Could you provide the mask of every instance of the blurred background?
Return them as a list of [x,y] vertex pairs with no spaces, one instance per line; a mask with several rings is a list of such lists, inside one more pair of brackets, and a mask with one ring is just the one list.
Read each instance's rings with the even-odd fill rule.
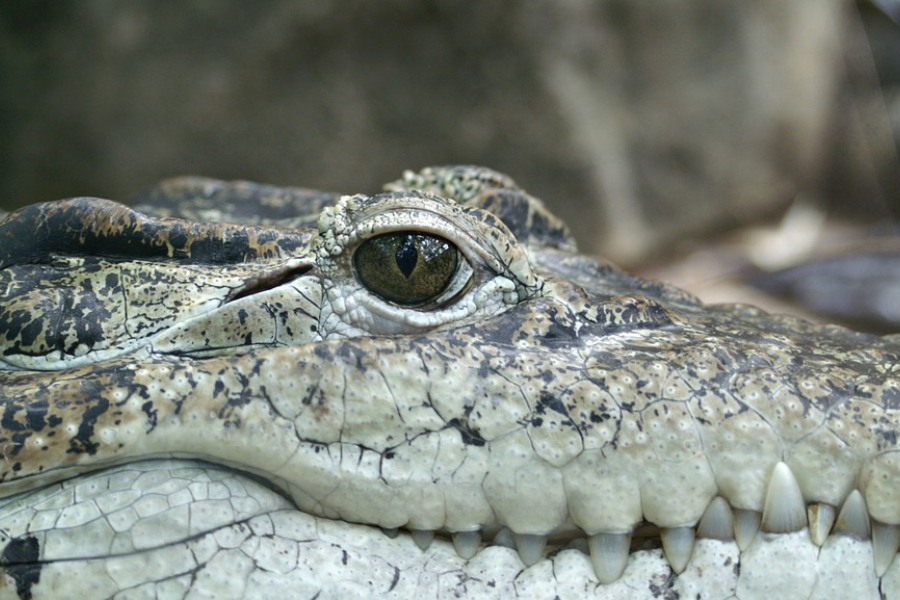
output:
[[627,266],[656,262],[702,237],[781,216],[797,205],[851,221],[892,222],[900,210],[900,36],[898,3],[843,0],[552,0],[476,2],[457,0],[259,0],[84,0],[76,2],[6,0],[0,4],[0,205],[4,208],[81,194],[124,200],[163,178],[187,173],[347,192],[373,192],[406,169],[445,163],[479,163],[507,173],[569,222],[584,251],[606,255]]

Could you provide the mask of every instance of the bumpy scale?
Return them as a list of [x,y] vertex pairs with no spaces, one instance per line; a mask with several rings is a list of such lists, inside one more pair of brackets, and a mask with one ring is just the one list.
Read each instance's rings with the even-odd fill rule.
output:
[[303,597],[553,597],[854,598],[900,598],[900,509],[897,441],[900,389],[897,341],[770,315],[746,306],[704,306],[681,290],[640,280],[577,253],[564,225],[505,175],[475,167],[441,167],[407,174],[381,194],[348,196],[196,179],[169,182],[143,196],[140,212],[103,200],[82,198],[24,208],[0,220],[0,391],[4,404],[0,427],[1,598],[44,598],[64,588],[71,597]]

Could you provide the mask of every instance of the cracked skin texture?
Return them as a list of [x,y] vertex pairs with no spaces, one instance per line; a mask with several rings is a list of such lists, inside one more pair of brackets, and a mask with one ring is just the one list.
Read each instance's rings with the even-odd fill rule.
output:
[[[900,567],[895,560],[881,577],[872,570],[872,541],[837,534],[813,545],[808,531],[762,532],[742,551],[733,540],[697,539],[688,567],[675,573],[659,548],[659,530],[696,527],[713,498],[721,496],[735,512],[762,513],[774,465],[788,464],[809,507],[840,507],[854,489],[861,492],[873,525],[900,525],[897,444],[900,384],[897,341],[767,314],[746,306],[704,306],[679,289],[640,280],[576,252],[563,224],[504,175],[458,166],[408,174],[379,195],[344,197],[309,191],[188,179],[169,182],[145,195],[140,213],[108,201],[77,199],[23,209],[0,222],[0,391],[2,395],[0,485],[0,598],[375,597],[750,598],[900,597]],[[354,251],[378,235],[410,231],[439,236],[458,249],[461,266],[437,294],[406,306],[384,300],[356,280]],[[623,576],[608,584],[597,582],[584,537],[636,532]],[[550,539],[544,557],[528,567],[501,541],[505,531]],[[500,529],[500,538],[466,561],[454,551],[449,535],[482,530],[487,540]],[[439,532],[426,551],[419,550],[409,532]]]

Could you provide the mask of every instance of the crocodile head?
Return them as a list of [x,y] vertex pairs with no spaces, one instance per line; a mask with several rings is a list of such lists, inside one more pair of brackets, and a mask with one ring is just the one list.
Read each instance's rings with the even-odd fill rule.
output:
[[217,597],[647,597],[757,598],[784,597],[900,597],[900,509],[897,441],[900,382],[897,341],[765,314],[747,306],[705,306],[678,289],[638,279],[577,253],[564,225],[507,177],[481,168],[448,167],[407,174],[381,194],[348,196],[192,179],[172,182],[148,194],[141,212],[95,198],[25,207],[0,221],[0,395],[2,597],[116,597],[117,593],[163,598],[208,594]]

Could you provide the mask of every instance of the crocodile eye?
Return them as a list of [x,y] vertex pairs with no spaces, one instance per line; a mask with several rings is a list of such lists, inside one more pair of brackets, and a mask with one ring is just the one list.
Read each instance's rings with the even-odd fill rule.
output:
[[446,302],[466,289],[471,280],[471,269],[466,269],[468,277],[459,277],[461,264],[468,264],[457,247],[447,240],[439,236],[417,232],[391,232],[365,240],[356,250],[353,256],[354,268],[361,283],[370,291],[388,301],[402,306],[415,307]]

